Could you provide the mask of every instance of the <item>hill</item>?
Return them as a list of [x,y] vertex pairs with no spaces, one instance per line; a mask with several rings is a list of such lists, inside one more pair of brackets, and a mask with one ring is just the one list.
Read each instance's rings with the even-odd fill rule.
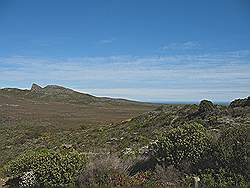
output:
[[43,88],[40,86],[36,84],[32,84],[31,89],[29,90],[25,89],[25,90],[14,88],[6,88],[0,89],[0,96],[15,97],[15,99],[27,99],[35,101],[54,102],[59,102],[73,104],[92,104],[90,105],[102,103],[107,104],[113,104],[117,105],[122,104],[138,104],[136,105],[142,104],[144,105],[148,103],[145,103],[134,101],[123,99],[116,99],[104,97],[96,97],[85,93],[81,93],[68,88],[56,85],[48,85]]
[[82,126],[111,123],[124,120],[151,110],[157,107],[158,105],[120,99],[115,99],[103,97],[96,97],[91,95],[78,92],[70,89],[55,85],[49,85],[43,88],[36,84],[33,84],[30,90],[24,90],[13,88],[8,88],[0,89],[0,114],[1,112],[0,122],[13,122],[11,123],[19,122],[40,122],[49,124],[61,128],[74,128]]

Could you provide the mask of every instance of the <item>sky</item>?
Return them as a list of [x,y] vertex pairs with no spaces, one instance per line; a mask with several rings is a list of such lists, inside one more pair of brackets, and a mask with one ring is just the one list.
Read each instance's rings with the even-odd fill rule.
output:
[[29,88],[33,82],[43,86],[50,84],[60,85],[98,96],[105,96],[130,99],[151,102],[196,102],[206,98],[216,102],[225,102],[250,95],[250,0],[108,0],[76,0],[72,1],[66,0],[0,0],[0,88],[8,87]]

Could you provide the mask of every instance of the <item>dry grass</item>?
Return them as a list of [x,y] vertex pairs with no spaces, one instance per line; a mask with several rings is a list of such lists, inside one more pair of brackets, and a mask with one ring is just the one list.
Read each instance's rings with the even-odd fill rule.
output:
[[124,163],[126,162],[121,161],[121,159],[113,155],[108,154],[106,155],[91,156],[90,161],[86,168],[84,169],[78,177],[77,182],[78,187],[88,187],[101,186],[105,187],[114,186],[123,186],[127,183],[129,176],[128,178],[128,173],[129,163]]
[[87,104],[72,104],[60,102],[52,102],[36,101],[28,99],[18,99],[14,97],[8,97],[0,95],[0,122],[2,121],[14,123],[19,121],[40,122],[46,122],[52,124],[57,127],[62,128],[77,128],[81,126],[89,126],[102,124],[107,124],[119,122],[130,118],[136,116],[140,114],[154,109],[157,106],[140,103],[130,104],[132,103],[118,103],[116,104],[100,103],[85,105]]
[[180,186],[181,179],[181,175],[179,171],[172,166],[173,165],[166,167],[162,167],[157,165],[155,170],[154,173],[153,177],[158,183],[160,185],[163,187],[176,187]]

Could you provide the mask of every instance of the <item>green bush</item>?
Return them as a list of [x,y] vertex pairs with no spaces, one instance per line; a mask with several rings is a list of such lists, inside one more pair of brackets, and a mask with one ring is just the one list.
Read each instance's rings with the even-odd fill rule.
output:
[[211,142],[210,146],[210,150],[204,156],[204,157],[197,166],[199,169],[199,173],[203,182],[203,184],[211,186],[219,187],[238,186],[246,186],[249,179],[248,159],[247,156],[248,150],[247,148],[248,144],[247,140],[248,136],[247,126],[235,125],[222,129],[216,142]]
[[[79,153],[75,151],[62,151],[58,152],[49,150],[39,150],[41,151],[29,152],[24,154],[20,156],[16,159],[8,163],[4,168],[5,174],[18,180],[18,185],[29,186],[58,186],[70,184],[74,183],[78,172],[85,167],[86,161],[86,156]],[[30,182],[31,178],[34,181]]]
[[[247,135],[248,131],[246,126],[238,125],[233,125],[233,126],[221,128],[219,132],[209,141],[208,148],[204,153],[200,161],[193,166],[193,173],[200,177],[202,185],[210,187],[233,187],[238,186],[243,187],[247,187],[249,181],[248,176],[249,171],[248,167],[247,150],[248,143],[247,140]],[[185,182],[188,182],[186,178]]]
[[200,170],[209,169],[213,169],[218,171],[220,167],[221,168],[225,169],[230,172],[237,174],[241,174],[247,177],[248,169],[248,157],[247,159],[248,148],[247,148],[249,143],[247,142],[248,134],[247,127],[242,125],[236,125],[229,127],[221,128],[221,130],[214,136],[214,140],[210,142],[209,152],[207,152],[203,159],[199,164]]
[[248,167],[247,150],[247,142],[248,134],[247,127],[245,126],[241,126],[237,125],[235,126],[229,127],[222,131],[221,135],[218,140],[217,145],[217,152],[215,153],[215,157],[214,161],[218,161],[219,165],[228,171],[233,172],[231,173],[241,174],[247,177],[249,171]]
[[215,107],[211,101],[206,100],[202,100],[199,105],[199,112],[207,112],[212,111],[216,108]]
[[210,187],[247,187],[247,182],[245,178],[241,175],[228,172],[225,169],[221,168],[217,171],[213,170],[214,169],[209,169],[205,171],[200,175],[201,179],[201,185],[207,186]]
[[194,165],[202,156],[203,152],[207,149],[208,145],[208,141],[209,137],[208,136],[205,128],[201,125],[197,123],[191,123],[193,124],[188,124],[181,127],[171,129],[169,132],[162,136],[157,141],[150,145],[150,150],[153,157],[157,160],[159,164],[167,166],[169,165],[173,165],[179,169],[183,167],[181,167],[184,163],[187,164]]
[[247,157],[249,142],[247,141],[248,135],[247,126],[238,125],[238,124],[222,128],[212,137],[212,132],[208,130],[200,124],[196,123],[188,124],[176,128],[172,128],[169,132],[165,133],[149,146],[149,152],[152,158],[156,160],[161,166],[168,166],[172,165],[187,176],[183,181],[185,186],[189,186],[193,184],[193,177],[197,176],[200,177],[202,185],[212,187],[229,187],[236,186],[247,187],[249,180],[248,157]]
[[200,187],[243,187],[241,188],[249,187],[249,185],[245,178],[241,175],[228,172],[225,169],[221,168],[217,171],[212,169],[208,169],[204,171],[198,176],[190,174],[185,176],[182,181],[182,185],[185,187],[193,187],[194,185],[194,179],[195,177],[199,177],[200,181],[199,182]]

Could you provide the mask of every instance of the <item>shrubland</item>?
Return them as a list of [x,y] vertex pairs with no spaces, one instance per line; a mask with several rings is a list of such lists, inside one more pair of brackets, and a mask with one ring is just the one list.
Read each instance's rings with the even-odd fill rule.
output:
[[181,186],[186,187],[193,186],[195,182],[204,187],[249,187],[249,181],[249,139],[248,134],[250,126],[250,108],[246,99],[239,101],[230,106],[215,105],[209,101],[203,101],[198,105],[164,105],[152,111],[122,122],[93,128],[56,132],[52,131],[46,133],[42,130],[36,137],[36,145],[32,137],[25,138],[31,144],[27,148],[27,142],[23,141],[22,146],[26,144],[25,150],[34,150],[31,152],[27,152],[17,157],[9,157],[3,164],[2,173],[4,177],[8,177],[7,183],[22,186],[27,182],[26,186],[34,185],[45,186],[101,187],[177,187]]

